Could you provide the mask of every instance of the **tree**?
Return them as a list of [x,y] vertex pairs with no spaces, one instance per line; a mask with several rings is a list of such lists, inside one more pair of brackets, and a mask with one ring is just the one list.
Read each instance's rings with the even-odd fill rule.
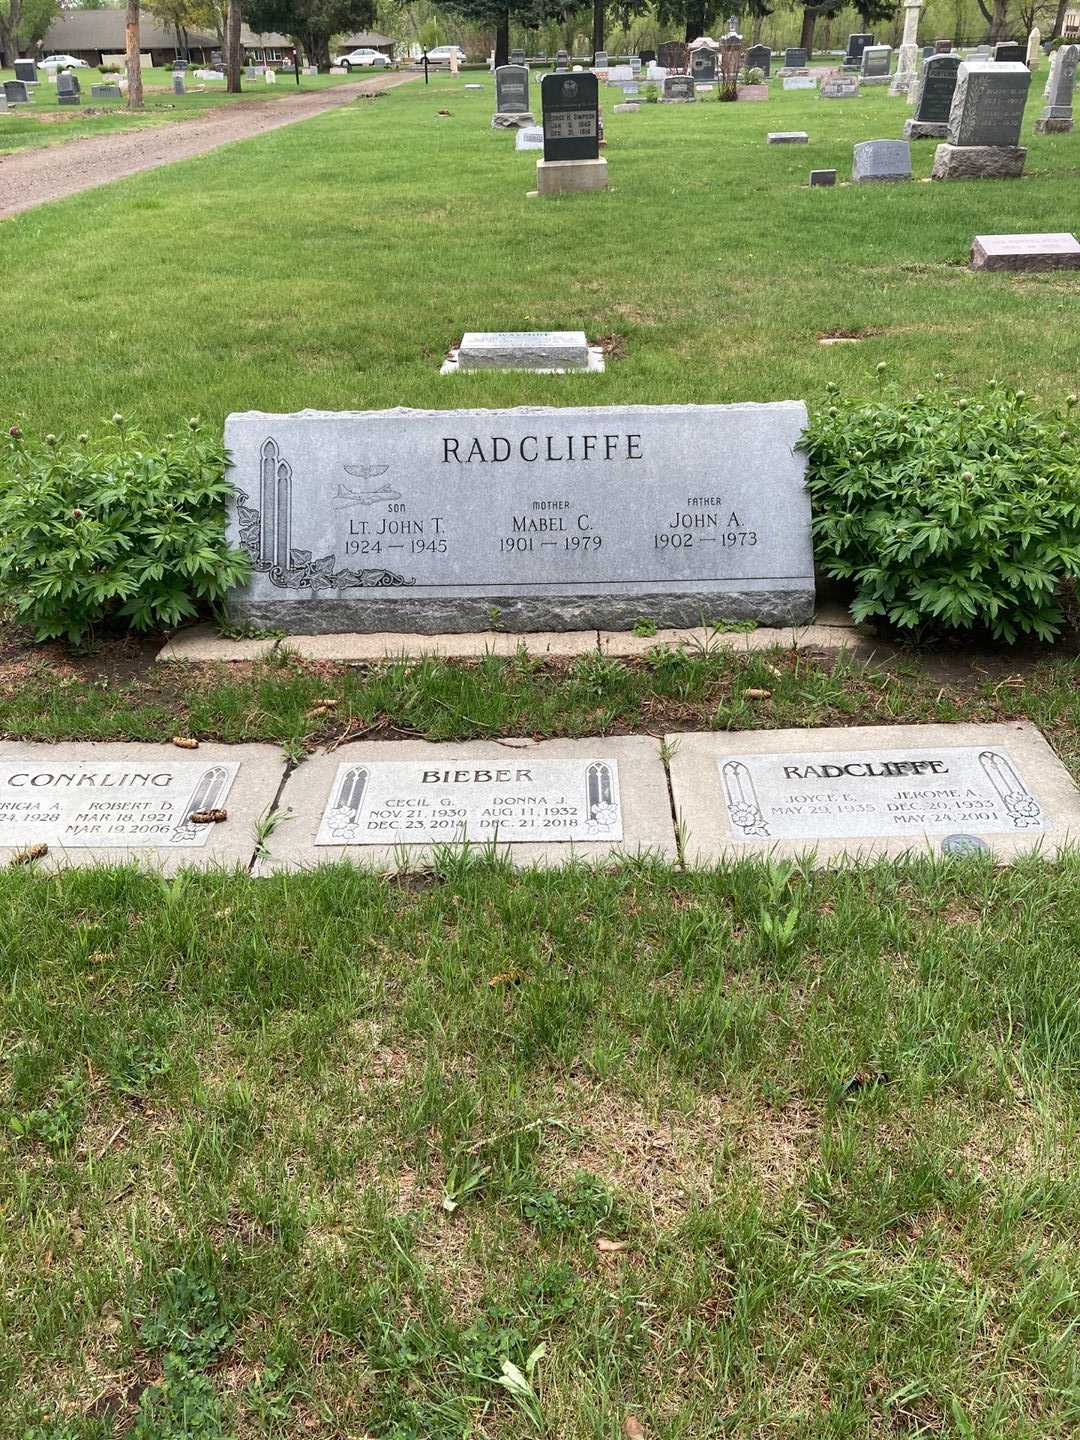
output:
[[895,19],[898,7],[894,0],[857,0],[856,8],[862,21],[864,32],[870,32],[875,23],[889,22]]
[[[370,27],[374,22],[376,14],[375,0],[240,0],[243,17],[257,33],[278,33],[286,35],[301,45],[309,61],[325,73],[331,68],[330,43],[334,36]],[[233,63],[232,44],[229,63]]]
[[241,94],[241,57],[241,7],[240,0],[228,0],[225,25],[225,48],[227,71],[227,94]]
[[509,31],[512,22],[532,31],[552,20],[561,20],[578,6],[558,0],[446,0],[441,8],[450,13],[494,31],[495,39],[494,49],[496,66],[508,63],[509,54]]
[[843,7],[843,0],[801,0],[803,7],[803,19],[800,43],[800,48],[805,49],[808,59],[813,51],[813,42],[814,28],[818,18],[835,14]]
[[18,32],[21,20],[21,0],[0,0],[0,61],[5,68],[12,68],[19,53]]
[[125,22],[126,65],[128,85],[128,108],[132,111],[144,109],[141,56],[139,0],[127,0]]

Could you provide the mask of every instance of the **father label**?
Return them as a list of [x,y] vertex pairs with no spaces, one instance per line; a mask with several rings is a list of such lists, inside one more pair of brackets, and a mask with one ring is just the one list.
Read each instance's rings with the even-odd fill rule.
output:
[[751,618],[765,623],[800,624],[813,616],[814,585],[804,456],[794,450],[807,419],[801,402],[753,405],[604,407],[232,415],[225,432],[234,489],[229,535],[251,557],[252,579],[229,600],[235,617],[296,632],[621,628],[644,616],[664,626],[692,626],[714,618]]
[[372,761],[339,765],[315,841],[315,846],[436,844],[502,842],[622,841],[623,837],[617,762],[612,758],[591,760],[542,760],[509,750],[505,762],[438,757],[423,761]]

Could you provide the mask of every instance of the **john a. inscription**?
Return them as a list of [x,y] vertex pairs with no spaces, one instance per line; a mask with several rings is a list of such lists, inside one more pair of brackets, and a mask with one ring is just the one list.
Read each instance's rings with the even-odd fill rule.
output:
[[691,624],[725,615],[792,622],[808,619],[814,600],[804,462],[794,449],[806,417],[801,403],[773,405],[321,414],[231,416],[225,430],[236,490],[232,533],[251,558],[253,579],[231,604],[235,614],[300,630],[491,628],[580,628],[631,623],[644,612],[662,624]]

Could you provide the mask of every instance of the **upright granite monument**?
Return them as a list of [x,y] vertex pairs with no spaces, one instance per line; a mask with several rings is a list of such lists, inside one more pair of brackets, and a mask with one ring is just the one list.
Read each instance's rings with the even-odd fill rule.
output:
[[597,77],[590,72],[564,73],[555,72],[544,77],[541,84],[544,139],[544,157],[537,162],[537,188],[540,195],[607,188],[607,162],[599,154],[600,127]]
[[493,128],[517,129],[535,124],[535,118],[530,108],[529,89],[529,68],[523,64],[509,64],[495,68],[496,111],[491,122]]
[[932,179],[997,178],[1019,178],[1022,174],[1027,151],[1019,143],[1024,112],[1031,76],[1024,62],[965,61],[959,67],[949,118],[946,143],[938,146],[932,172]]
[[905,122],[903,134],[906,140],[927,139],[944,140],[947,136],[949,117],[961,59],[957,54],[936,54],[926,59],[917,89],[915,115]]
[[766,79],[770,77],[772,52],[769,46],[762,44],[758,44],[749,47],[745,56],[745,65],[748,70],[756,68],[762,70]]
[[654,406],[230,415],[224,432],[234,490],[229,535],[251,557],[252,579],[229,600],[235,619],[305,633],[344,631],[439,631],[623,628],[645,614],[659,624],[693,626],[712,618],[750,618],[766,623],[803,623],[813,616],[814,586],[805,457],[795,448],[807,420],[802,402],[707,406]]
[[1067,133],[1073,129],[1073,98],[1080,55],[1080,46],[1070,45],[1055,51],[1046,96],[1046,104],[1035,128],[1037,133]]
[[865,85],[884,85],[889,83],[891,58],[892,51],[890,45],[869,45],[862,52],[861,82]]

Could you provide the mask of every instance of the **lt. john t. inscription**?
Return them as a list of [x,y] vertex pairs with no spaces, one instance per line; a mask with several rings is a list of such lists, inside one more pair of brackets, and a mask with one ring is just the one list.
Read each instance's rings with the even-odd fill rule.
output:
[[230,603],[235,615],[300,631],[505,629],[618,627],[646,615],[661,624],[690,624],[725,617],[796,623],[813,614],[813,572],[804,458],[794,450],[806,418],[803,405],[793,402],[767,405],[636,407],[231,416],[225,431],[236,491],[231,533],[252,559],[253,579]]

